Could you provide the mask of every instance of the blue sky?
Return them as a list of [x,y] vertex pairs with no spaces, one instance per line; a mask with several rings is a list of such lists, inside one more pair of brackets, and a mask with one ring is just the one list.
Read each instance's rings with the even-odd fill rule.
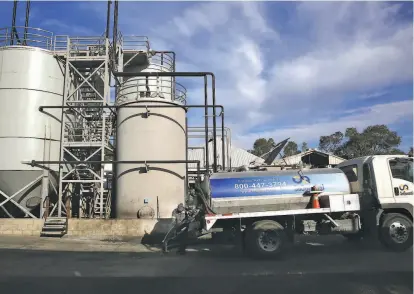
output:
[[[119,28],[125,34],[146,35],[150,38],[151,48],[158,50],[173,50],[177,52],[177,71],[210,71],[216,74],[218,103],[225,106],[227,125],[232,129],[234,145],[249,149],[256,138],[271,137],[277,141],[289,137],[299,143],[306,141],[311,146],[316,146],[320,135],[328,135],[338,130],[344,132],[347,127],[355,127],[360,130],[371,124],[386,124],[404,137],[401,148],[407,151],[413,140],[413,8],[411,2],[168,2],[119,2]],[[106,2],[42,2],[32,1],[30,26],[51,30],[56,34],[83,35],[101,35],[105,29],[106,13]],[[203,103],[202,79],[180,80],[188,89],[188,103]],[[0,2],[0,27],[11,26],[12,2]],[[190,121],[199,126],[203,118],[201,113],[194,112]],[[24,1],[19,8],[20,23],[24,23]]]

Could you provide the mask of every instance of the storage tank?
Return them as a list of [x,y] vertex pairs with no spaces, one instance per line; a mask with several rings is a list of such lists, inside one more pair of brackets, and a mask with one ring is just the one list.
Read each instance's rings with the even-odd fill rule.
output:
[[[176,85],[171,77],[134,77],[125,81],[120,88],[117,98],[117,105],[136,105],[147,106],[147,108],[118,108],[117,118],[116,159],[120,161],[129,160],[145,161],[158,160],[186,160],[186,111],[183,105],[185,96],[176,96],[174,90]],[[117,179],[115,205],[117,218],[131,218],[156,219],[171,218],[172,212],[179,203],[183,203],[186,190],[186,163],[156,164],[148,163],[148,169],[142,164],[118,164],[115,170]],[[132,66],[124,69],[124,71],[171,71],[173,66],[166,64],[159,64],[157,57],[150,58],[149,66],[144,69]],[[155,108],[151,106],[162,106],[165,105],[174,105],[179,107],[167,108]]]
[[[3,43],[0,48],[0,182],[0,190],[10,196],[42,175],[43,169],[24,164],[21,161],[41,160],[59,160],[61,121],[61,109],[45,109],[46,114],[39,111],[39,106],[46,105],[52,105],[61,106],[64,81],[64,66],[54,55],[50,50],[26,46],[9,46]],[[12,198],[21,205],[31,211],[39,207],[41,200],[41,180],[34,186]],[[16,217],[25,216],[23,212],[9,201],[6,208]],[[51,165],[50,170],[58,172],[58,165]],[[56,183],[56,174],[51,174],[50,179]],[[0,202],[4,201],[4,197],[0,195]]]
[[217,173],[212,175],[204,181],[204,188],[211,198],[211,203],[213,210],[217,213],[246,212],[281,210],[302,209],[306,208],[310,197],[309,192],[312,186],[321,184],[324,188],[324,194],[350,194],[350,185],[344,173],[340,169],[328,168],[324,169],[314,169],[298,171],[299,170],[265,171],[257,171],[222,173]]

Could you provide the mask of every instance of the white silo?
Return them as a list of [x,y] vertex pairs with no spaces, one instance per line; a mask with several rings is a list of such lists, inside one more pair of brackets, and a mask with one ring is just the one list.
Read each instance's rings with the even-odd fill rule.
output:
[[[6,43],[0,43],[0,180],[0,190],[7,195],[11,196],[29,184],[42,177],[43,169],[26,165],[21,162],[35,160],[41,161],[48,160],[59,160],[61,124],[61,109],[45,110],[45,114],[39,111],[39,106],[50,105],[61,106],[64,81],[64,66],[54,55],[52,48],[52,35],[40,30],[28,32],[40,36],[36,40],[35,47],[30,47],[31,41],[27,40],[28,46],[9,46],[7,33],[4,39]],[[41,179],[34,184],[16,195],[12,198],[23,207],[32,212],[41,203]],[[5,206],[12,215],[17,217],[26,215],[16,205],[8,201]],[[4,196],[0,194],[0,204],[4,204],[6,201]],[[52,171],[58,171],[58,165],[50,166]],[[50,179],[54,182],[56,174],[52,173]]]
[[[118,92],[117,105],[138,105],[147,106],[149,113],[146,108],[119,108],[117,115],[117,160],[121,161],[128,160],[146,161],[157,160],[186,160],[186,111],[184,107],[164,108],[153,108],[154,105],[170,105],[183,106],[184,90],[181,96],[177,97],[174,92],[178,92],[173,77],[133,77],[124,81]],[[186,163],[156,164],[148,163],[149,167],[147,171],[144,164],[118,164],[116,170],[116,218],[171,218],[172,211],[176,208],[179,203],[183,203],[186,190]],[[165,63],[165,56],[156,56],[151,58],[148,66],[144,69],[134,66],[124,68],[125,72],[143,71],[144,72],[169,71],[173,70],[172,63]]]

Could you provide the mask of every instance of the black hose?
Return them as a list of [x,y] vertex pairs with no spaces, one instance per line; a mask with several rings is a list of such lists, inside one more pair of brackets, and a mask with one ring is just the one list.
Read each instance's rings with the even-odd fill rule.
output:
[[205,194],[201,187],[200,186],[200,182],[199,184],[196,180],[195,187],[196,192],[198,192],[197,195],[199,196],[203,203],[207,213],[212,214],[216,214],[208,203],[208,202],[204,195]]

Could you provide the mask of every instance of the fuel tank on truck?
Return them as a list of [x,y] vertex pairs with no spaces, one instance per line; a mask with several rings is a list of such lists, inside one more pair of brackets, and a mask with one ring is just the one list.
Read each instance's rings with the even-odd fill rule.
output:
[[270,171],[255,171],[223,173],[217,173],[212,175],[204,181],[204,188],[211,198],[211,207],[217,213],[253,212],[304,209],[307,207],[311,196],[309,192],[314,185],[321,185],[325,189],[322,195],[343,194],[350,194],[350,185],[345,175],[340,169],[330,168],[325,169]]

